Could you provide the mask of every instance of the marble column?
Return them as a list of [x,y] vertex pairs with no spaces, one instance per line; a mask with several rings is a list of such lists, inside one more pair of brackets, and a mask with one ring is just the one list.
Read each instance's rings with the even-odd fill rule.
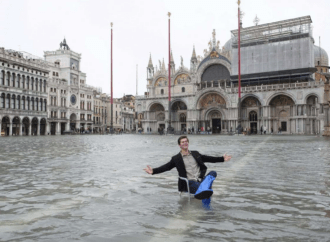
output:
[[37,136],[40,136],[40,120],[37,125]]
[[50,128],[51,124],[52,123],[48,122],[46,124],[46,134],[45,135],[51,134],[50,133]]
[[9,136],[12,136],[12,123],[9,123]]
[[32,129],[32,125],[30,122],[28,125],[28,135],[31,136],[32,132],[31,133]]
[[23,126],[21,122],[19,125],[19,136],[22,136],[22,126]]
[[61,133],[61,123],[59,122],[56,123],[56,128],[55,135],[60,135]]

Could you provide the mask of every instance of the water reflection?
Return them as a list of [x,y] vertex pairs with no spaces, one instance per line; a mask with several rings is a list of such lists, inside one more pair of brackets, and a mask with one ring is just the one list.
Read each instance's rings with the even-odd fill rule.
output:
[[329,139],[321,137],[279,136],[252,136],[248,137],[226,136],[190,136],[190,148],[205,154],[220,156],[226,151],[234,156],[230,162],[220,164],[208,164],[208,169],[217,171],[218,176],[213,185],[214,191],[211,203],[211,209],[205,209],[200,201],[193,199],[189,202],[186,194],[180,197],[177,188],[177,172],[173,170],[163,174],[151,176],[141,170],[148,164],[155,167],[165,163],[179,151],[176,136],[151,136],[124,135],[120,136],[80,136],[0,138],[0,237],[2,241],[70,241],[74,240],[89,241],[236,241],[281,240],[305,240],[326,241],[330,236],[329,221],[330,190],[329,186],[330,170]]

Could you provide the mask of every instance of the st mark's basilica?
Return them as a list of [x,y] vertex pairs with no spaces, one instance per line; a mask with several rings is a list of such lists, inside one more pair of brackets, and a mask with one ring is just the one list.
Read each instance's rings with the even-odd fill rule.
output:
[[[327,80],[329,63],[327,53],[321,47],[316,45],[313,35],[311,16],[303,17],[254,26],[241,29],[241,80],[242,86],[241,113],[243,129],[256,133],[262,129],[268,133],[280,131],[284,134],[323,134],[329,125],[329,100],[328,93],[329,85]],[[202,56],[197,55],[194,46],[192,52],[189,69],[183,65],[183,59],[177,69],[171,52],[171,125],[176,132],[184,129],[205,130],[210,128],[213,133],[227,133],[235,130],[238,124],[238,30],[231,31],[232,37],[222,48],[217,40],[215,30],[212,31],[212,38]],[[156,132],[160,128],[167,129],[169,121],[168,86],[168,73],[164,61],[159,63],[159,68],[154,68],[151,54],[147,70],[147,91],[145,95],[136,97],[137,124],[146,131]]]

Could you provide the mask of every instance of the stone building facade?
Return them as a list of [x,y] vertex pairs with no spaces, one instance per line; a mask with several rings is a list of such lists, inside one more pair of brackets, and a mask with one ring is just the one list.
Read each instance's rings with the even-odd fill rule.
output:
[[[121,98],[113,98],[113,129],[116,131],[120,131],[118,130],[123,129],[122,120],[122,110],[123,106]],[[110,131],[111,123],[111,104],[112,103],[108,102],[107,109],[108,116],[107,123],[107,130]]]
[[[327,118],[325,98],[325,82],[321,76],[328,72],[328,57],[326,52],[319,47],[315,46],[311,28],[312,19],[309,16],[245,28],[241,32],[242,76],[242,84],[241,113],[242,127],[252,133],[258,133],[262,129],[268,133],[280,131],[285,134],[314,134],[323,133]],[[233,30],[231,39],[221,48],[214,31],[203,56],[197,56],[194,48],[191,56],[189,69],[183,65],[182,56],[180,66],[176,69],[172,54],[170,62],[171,68],[171,86],[172,100],[169,108],[168,95],[168,72],[164,62],[159,61],[159,67],[155,70],[150,56],[147,71],[147,95],[136,97],[136,111],[142,127],[145,131],[151,128],[152,132],[157,132],[158,128],[167,128],[169,124],[169,109],[171,114],[171,125],[177,132],[184,129],[205,130],[209,127],[213,133],[225,133],[235,130],[238,125],[238,99],[237,30]]]
[[15,135],[42,135],[46,134],[47,126],[47,120],[48,100],[47,88],[49,73],[48,65],[42,60],[34,58],[20,52],[0,48],[0,121],[0,130],[2,136]]
[[[92,132],[93,128],[93,87],[86,85],[86,74],[80,70],[81,55],[71,50],[65,45],[56,51],[45,51],[44,56],[49,66],[50,72],[48,90],[48,128],[47,132],[54,135],[62,134],[65,132],[82,132],[87,131]],[[65,38],[63,42],[66,44]]]
[[94,133],[103,133],[107,132],[107,120],[109,117],[109,113],[107,112],[107,108],[110,102],[110,96],[106,95],[105,93],[101,93],[96,91],[94,91],[94,116],[93,120],[94,128]]
[[86,85],[86,74],[80,71],[81,55],[69,49],[64,38],[59,50],[53,51],[45,51],[43,59],[21,51],[6,50],[0,47],[0,93],[1,101],[0,106],[1,136],[16,135],[58,135],[67,132],[82,132],[88,130],[93,131],[93,90],[96,88]]

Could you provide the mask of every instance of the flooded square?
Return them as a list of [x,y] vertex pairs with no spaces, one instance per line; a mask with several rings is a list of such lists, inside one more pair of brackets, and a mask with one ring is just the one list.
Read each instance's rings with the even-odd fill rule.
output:
[[198,150],[202,155],[221,156],[226,152],[234,157],[229,162],[221,163],[206,163],[208,171],[214,170],[219,174],[213,185],[214,193],[212,197],[210,207],[203,207],[201,201],[191,198],[190,203],[186,194],[180,196],[177,187],[178,174],[176,169],[157,175],[150,176],[142,170],[147,164],[155,168],[168,162],[172,156],[178,154],[177,136],[137,135],[87,135],[81,136],[17,137],[2,138],[0,149],[0,241],[198,241],[327,241],[330,236],[330,169],[329,138],[310,136],[261,135],[249,136],[189,135],[190,150]]

